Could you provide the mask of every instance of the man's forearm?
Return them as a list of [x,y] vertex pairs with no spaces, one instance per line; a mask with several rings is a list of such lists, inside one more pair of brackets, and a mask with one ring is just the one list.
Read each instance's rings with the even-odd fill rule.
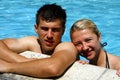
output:
[[19,63],[21,62],[17,63],[10,63],[7,68],[5,72],[7,72],[19,74],[30,76],[34,77],[45,78],[50,77],[59,76],[59,74],[60,70],[59,72],[55,70],[58,70],[54,68],[56,67],[51,63],[50,62],[48,59],[43,59],[45,60],[40,59],[42,60],[36,60],[25,62],[23,62]]
[[0,41],[0,59],[2,59],[8,62],[19,62],[28,61],[28,59],[23,56],[19,55],[8,48],[6,44],[2,41]]

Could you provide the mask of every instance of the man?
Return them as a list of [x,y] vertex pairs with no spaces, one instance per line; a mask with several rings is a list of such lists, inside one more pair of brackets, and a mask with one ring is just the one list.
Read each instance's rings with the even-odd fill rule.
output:
[[[65,29],[66,15],[65,10],[63,9],[59,6],[55,4],[47,4],[43,6],[37,11],[36,18],[36,23],[34,27],[35,27],[36,32],[38,35],[38,37],[32,36],[22,38],[18,39],[4,39],[0,41],[0,72],[4,73],[5,72],[9,73],[13,73],[25,75],[30,76],[37,77],[41,78],[54,77],[62,75],[67,68],[76,60],[77,55],[77,51],[73,44],[68,42],[61,43],[61,39]],[[51,55],[51,57],[42,59],[34,59],[36,60],[26,58],[17,54],[28,50],[45,54],[50,55]]]

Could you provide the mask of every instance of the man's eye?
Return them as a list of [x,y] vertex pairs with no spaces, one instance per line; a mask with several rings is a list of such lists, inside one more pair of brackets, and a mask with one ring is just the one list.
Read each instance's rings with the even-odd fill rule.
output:
[[60,30],[61,29],[55,28],[51,30],[54,32],[59,32]]
[[45,31],[48,31],[48,28],[44,27],[40,28]]

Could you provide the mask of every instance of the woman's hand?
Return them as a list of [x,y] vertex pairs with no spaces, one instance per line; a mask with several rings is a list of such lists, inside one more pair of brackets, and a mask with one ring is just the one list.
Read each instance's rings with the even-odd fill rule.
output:
[[120,69],[118,69],[116,73],[120,78]]
[[81,63],[82,64],[88,64],[90,63],[83,60],[78,60],[77,62]]

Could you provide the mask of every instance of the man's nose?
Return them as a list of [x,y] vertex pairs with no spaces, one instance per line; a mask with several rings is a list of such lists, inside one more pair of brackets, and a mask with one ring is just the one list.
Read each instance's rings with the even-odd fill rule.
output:
[[53,31],[49,30],[48,29],[47,38],[52,38],[53,36],[52,32]]

